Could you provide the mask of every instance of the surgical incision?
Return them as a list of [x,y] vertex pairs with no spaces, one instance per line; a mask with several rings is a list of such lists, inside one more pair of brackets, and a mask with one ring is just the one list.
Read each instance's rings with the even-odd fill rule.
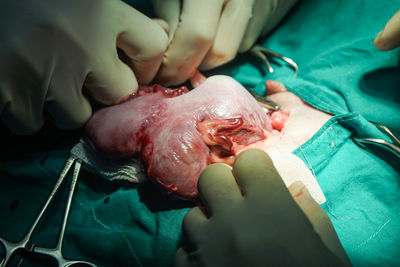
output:
[[275,144],[274,140],[282,139],[280,135],[285,123],[292,115],[288,108],[266,114],[251,95],[235,80],[226,76],[214,76],[209,78],[198,87],[190,91],[183,87],[173,90],[156,85],[149,87],[141,87],[137,94],[127,99],[120,104],[97,111],[87,125],[86,129],[89,137],[98,149],[113,157],[128,157],[138,153],[146,164],[148,176],[171,192],[187,198],[197,198],[197,180],[202,170],[209,164],[217,162],[232,164],[237,154],[248,147],[258,147],[266,150],[271,146]]

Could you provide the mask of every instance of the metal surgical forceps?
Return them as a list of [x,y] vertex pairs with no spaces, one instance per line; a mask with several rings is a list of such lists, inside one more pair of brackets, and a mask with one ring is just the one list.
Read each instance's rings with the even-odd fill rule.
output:
[[259,104],[264,110],[267,113],[270,111],[268,110],[277,111],[280,109],[280,106],[276,103],[266,97],[266,95],[259,95],[255,93],[246,87],[245,87],[248,92],[254,97]]
[[294,77],[296,77],[298,73],[298,65],[291,59],[273,51],[263,47],[259,45],[255,45],[250,49],[250,53],[260,59],[268,69],[268,72],[272,73],[274,71],[268,59],[268,56],[278,58],[284,61],[290,65],[295,71]]
[[[70,156],[67,161],[50,195],[39,214],[23,238],[18,242],[14,243],[1,238],[0,241],[5,249],[5,258],[0,262],[0,267],[4,267],[8,265],[12,256],[21,251],[26,251],[49,256],[56,260],[57,264],[64,267],[77,265],[82,266],[97,266],[89,262],[76,260],[69,260],[64,258],[62,254],[62,247],[64,236],[66,226],[73,196],[74,191],[77,181],[81,165],[81,161],[73,156]],[[43,215],[52,201],[66,177],[70,169],[75,162],[75,167],[73,173],[71,185],[70,185],[68,197],[61,228],[58,238],[57,244],[55,248],[46,248],[38,247],[31,242],[31,237]],[[22,260],[21,258],[18,266],[21,264]]]
[[388,136],[389,136],[392,141],[393,142],[389,142],[385,140],[376,138],[355,138],[356,141],[362,144],[368,143],[378,145],[392,152],[397,156],[400,158],[400,140],[387,126],[374,122],[370,122],[372,123],[380,130]]
[[[273,51],[265,48],[259,45],[255,45],[250,49],[250,53],[261,60],[267,68],[267,70],[271,73],[274,71],[268,59],[268,56],[278,58],[288,63],[295,71],[294,75],[296,78],[298,71],[298,67],[296,63],[291,59]],[[276,111],[280,109],[280,106],[276,103],[267,98],[266,95],[259,95],[255,93],[248,89],[248,90],[264,109],[267,113],[269,110]]]

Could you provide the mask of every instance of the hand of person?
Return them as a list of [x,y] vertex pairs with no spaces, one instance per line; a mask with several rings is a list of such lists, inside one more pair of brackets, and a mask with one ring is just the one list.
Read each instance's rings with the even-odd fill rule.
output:
[[387,23],[382,31],[379,33],[374,41],[374,45],[380,50],[385,51],[391,50],[400,46],[400,9]]
[[[82,126],[91,115],[92,110],[89,100],[89,96],[102,104],[109,105],[121,98],[136,91],[139,83],[148,83],[153,79],[162,61],[163,55],[167,46],[168,38],[165,32],[158,24],[119,0],[43,0],[39,1],[21,0],[6,0],[0,2],[0,33],[2,39],[0,43],[0,103],[1,119],[12,132],[19,134],[31,134],[37,132],[43,125],[46,111],[57,126],[63,128],[76,128]],[[124,57],[124,62],[120,60],[119,55]]]
[[297,0],[250,0],[246,1],[240,0],[204,0],[200,1],[184,0],[153,0],[153,4],[156,15],[166,21],[169,25],[169,33],[170,43],[164,58],[163,64],[157,76],[157,81],[167,85],[174,85],[184,82],[192,76],[198,68],[202,70],[208,70],[228,62],[234,58],[238,52],[248,51],[259,37],[263,36],[275,27]]
[[[293,198],[274,167],[272,161],[264,151],[256,149],[249,149],[238,155],[232,169],[226,164],[216,164],[208,166],[202,173],[198,183],[199,192],[204,207],[195,207],[188,212],[183,221],[183,231],[187,241],[186,246],[179,249],[175,256],[174,265],[178,267],[183,266],[334,266],[340,266],[349,263],[346,255],[327,216],[319,205],[315,203],[302,183],[295,182],[290,188]],[[307,217],[314,221],[312,224]]]

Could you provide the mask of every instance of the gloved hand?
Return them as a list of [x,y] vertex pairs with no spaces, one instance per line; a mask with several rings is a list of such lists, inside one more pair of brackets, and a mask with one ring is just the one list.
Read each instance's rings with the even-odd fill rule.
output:
[[[0,104],[1,120],[16,134],[33,134],[41,128],[44,122],[44,112],[48,113],[56,125],[62,128],[75,128],[84,124],[91,115],[91,106],[89,102],[89,96],[101,103],[108,105],[120,98],[136,91],[138,83],[148,83],[153,79],[161,63],[168,41],[166,33],[158,24],[119,0],[43,0],[39,1],[23,0],[2,0],[0,4]],[[117,52],[117,46],[122,52],[126,63],[121,61]]]
[[[321,207],[314,202],[304,186],[296,182],[291,190],[297,200],[293,199],[273,165],[272,161],[264,151],[256,149],[249,149],[239,154],[232,168],[223,164],[216,164],[208,166],[202,173],[198,183],[199,191],[204,207],[195,207],[188,212],[183,221],[183,230],[187,243],[185,247],[179,249],[175,256],[174,265],[178,267],[183,266],[339,266],[349,262],[325,213],[325,219],[320,212]],[[311,224],[306,215],[314,220],[316,224]],[[343,257],[341,262],[332,251]],[[321,240],[320,234],[326,237]],[[304,207],[299,208],[298,204]],[[324,243],[329,243],[329,247]]]
[[204,0],[200,1],[186,0],[153,0],[153,4],[156,15],[165,20],[169,25],[169,34],[170,42],[169,47],[165,55],[162,67],[156,78],[160,82],[168,85],[182,83],[191,77],[197,69],[208,70],[226,63],[234,58],[238,52],[248,51],[259,37],[263,36],[276,26],[297,0]]
[[387,23],[382,31],[379,33],[374,41],[374,45],[379,49],[384,51],[391,50],[395,48],[400,46],[400,11],[398,11]]

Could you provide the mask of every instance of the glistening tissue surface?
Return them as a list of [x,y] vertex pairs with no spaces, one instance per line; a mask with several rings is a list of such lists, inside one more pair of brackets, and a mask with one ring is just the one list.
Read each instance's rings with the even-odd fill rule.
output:
[[[238,60],[214,72],[232,75],[245,85],[261,92],[266,78],[281,80],[289,89],[319,108],[343,115],[332,120],[309,142],[295,152],[307,165],[311,165],[327,199],[325,207],[354,266],[398,266],[400,228],[399,165],[392,155],[373,147],[367,150],[355,145],[351,138],[356,133],[376,134],[365,119],[378,121],[400,131],[398,58],[399,50],[388,52],[379,52],[372,45],[372,41],[387,21],[398,9],[400,1],[326,1],[310,0],[300,2],[283,22],[262,44],[294,59],[299,64],[300,70],[298,78],[292,79],[293,71],[280,62],[274,63],[275,73],[270,75],[256,67],[257,61],[248,62],[248,55],[239,55]],[[66,233],[64,251],[66,257],[90,260],[101,266],[169,266],[181,238],[181,220],[192,204],[171,198],[157,190],[149,183],[134,185],[130,183],[105,181],[90,172],[82,170]],[[47,197],[68,155],[68,149],[78,141],[81,133],[62,132],[47,128],[39,136],[32,138],[16,138],[3,129],[4,136],[1,141],[2,153],[0,165],[0,236],[17,242],[29,226]],[[60,201],[46,218],[46,226],[34,236],[39,246],[47,246],[54,241],[64,205]],[[31,259],[24,259],[25,266],[45,266],[41,263],[33,264]],[[359,112],[362,116],[350,112]]]

